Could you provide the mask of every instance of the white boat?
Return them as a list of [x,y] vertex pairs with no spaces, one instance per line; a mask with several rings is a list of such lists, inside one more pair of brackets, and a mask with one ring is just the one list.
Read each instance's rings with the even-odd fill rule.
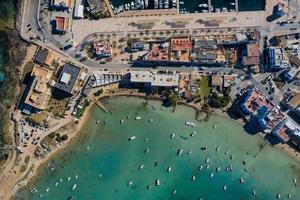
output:
[[206,158],[205,163],[207,163],[211,160],[209,158]]
[[173,190],[172,195],[174,195],[178,192],[176,190]]
[[215,8],[215,12],[220,13],[221,11],[221,9],[219,8]]
[[185,125],[193,127],[196,127],[195,123],[187,121],[186,120]]
[[203,166],[201,164],[198,168],[198,170],[202,170],[203,168]]
[[181,149],[178,149],[177,154],[178,156],[182,155],[183,151],[182,147]]
[[121,118],[120,123],[123,124],[124,122],[123,118],[122,120]]
[[219,167],[217,167],[216,172],[219,172],[221,168]]
[[78,175],[76,173],[75,178],[76,179],[78,179]]
[[127,140],[132,141],[136,139],[136,136],[133,136],[131,137]]
[[172,0],[172,5],[174,8],[177,7],[177,0]]
[[193,176],[192,176],[191,180],[194,181],[195,181],[195,178],[197,177]]
[[71,177],[69,177],[68,176],[67,181],[70,181]]
[[183,1],[179,1],[180,6],[181,5],[184,5],[184,2]]
[[192,150],[190,148],[188,151],[188,154],[191,154],[192,152]]
[[155,184],[158,186],[160,186],[160,180],[158,179],[156,179]]
[[56,188],[58,186],[58,182],[56,182],[55,185]]
[[87,152],[90,148],[90,146],[87,146],[86,148]]
[[207,164],[206,169],[209,169],[210,167],[210,165],[208,165]]
[[99,179],[102,178],[102,174],[100,173],[98,176]]
[[73,192],[77,187],[77,184],[74,184],[72,187]]
[[175,133],[172,133],[170,137],[171,137],[172,140],[175,136]]
[[46,192],[49,192],[50,189],[48,188],[47,187]]
[[290,199],[291,198],[291,194],[289,194],[286,196]]
[[158,7],[158,0],[154,0],[154,8],[157,9]]
[[254,189],[252,192],[253,197],[255,194],[256,196],[256,191]]
[[145,154],[148,154],[150,152],[150,148],[148,148],[145,150]]
[[172,168],[170,165],[167,169],[167,172],[171,172]]
[[213,129],[216,129],[217,126],[215,125],[214,124]]
[[191,133],[190,136],[192,137],[197,133],[195,131]]
[[98,120],[97,119],[96,124],[100,124],[100,120]]
[[209,177],[212,178],[214,175],[214,173],[210,173]]
[[144,2],[145,8],[148,8],[149,4],[149,0],[144,0],[145,4]]
[[281,194],[277,194],[276,197],[278,199],[282,198],[281,197]]
[[128,184],[128,186],[131,186],[133,183],[133,181],[129,181]]
[[217,146],[216,151],[218,152],[220,150],[220,146]]
[[208,8],[208,4],[199,4],[198,7],[201,8]]
[[154,119],[150,118],[152,119],[149,119],[150,124],[151,123],[154,122]]
[[297,179],[295,178],[293,178],[293,183],[296,184],[297,184]]
[[236,3],[233,2],[229,3],[230,5],[235,6],[235,4]]
[[244,179],[242,178],[240,178],[240,182],[241,184],[244,183]]
[[144,164],[143,164],[139,166],[139,170],[142,170],[144,168]]
[[143,119],[139,116],[135,117],[135,120],[138,120]]
[[64,179],[60,179],[59,182],[62,182],[63,180]]
[[229,151],[227,151],[226,150],[225,155],[228,155],[229,153]]
[[223,187],[224,192],[225,191],[227,190],[227,186],[225,184]]

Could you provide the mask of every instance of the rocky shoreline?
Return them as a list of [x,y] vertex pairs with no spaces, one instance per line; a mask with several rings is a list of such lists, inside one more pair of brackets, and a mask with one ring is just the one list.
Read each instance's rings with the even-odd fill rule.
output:
[[[17,23],[15,23],[17,19],[18,14],[15,14],[13,19],[14,23],[14,27],[10,27],[10,25],[5,23],[1,23],[0,30],[0,46],[3,51],[4,64],[1,70],[4,74],[5,78],[3,82],[0,85],[0,146],[8,144],[10,145],[14,143],[14,138],[11,137],[10,131],[12,127],[13,123],[10,123],[10,115],[14,110],[18,101],[18,96],[17,96],[19,89],[18,85],[19,85],[21,79],[22,71],[21,66],[26,55],[27,43],[24,42],[20,37],[17,30]],[[8,152],[0,152],[0,162],[7,159],[9,157]],[[16,10],[18,9],[13,5],[17,6],[20,1],[16,2],[11,0],[10,2],[4,2],[7,4],[13,4],[12,7]],[[7,9],[6,12],[10,12]],[[11,19],[6,21],[13,20]]]

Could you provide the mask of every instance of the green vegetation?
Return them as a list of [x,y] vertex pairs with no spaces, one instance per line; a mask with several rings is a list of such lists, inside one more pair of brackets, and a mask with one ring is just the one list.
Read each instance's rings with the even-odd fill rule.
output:
[[226,89],[223,94],[224,95],[220,95],[217,93],[216,92],[212,93],[209,101],[209,105],[212,107],[219,108],[223,108],[225,107],[230,103],[231,99],[230,94],[229,96],[230,90],[231,89]]
[[63,117],[63,115],[68,105],[70,98],[66,98],[64,99],[58,100],[52,97],[49,102],[46,110],[52,113],[54,116]]
[[11,29],[14,27],[14,23],[15,9],[12,0],[4,0],[0,1],[0,30],[4,30],[8,28]]
[[68,135],[65,134],[61,136],[60,133],[53,132],[51,133],[47,136],[51,139],[55,139],[55,141],[60,142],[64,141],[68,139]]
[[275,77],[273,80],[277,88],[280,89],[283,87],[284,87],[285,83],[282,79],[281,77]]
[[87,107],[88,107],[90,103],[88,103],[90,102],[86,99],[85,98],[82,104],[81,108],[77,107],[77,110],[75,115],[74,116],[79,119],[83,114],[86,108]]
[[209,82],[207,77],[202,77],[202,79],[197,83],[198,87],[196,93],[196,97],[200,99],[207,99],[210,93],[210,91]]
[[179,96],[178,92],[173,92],[168,95],[168,99],[173,107],[175,108],[177,105],[178,100]]
[[100,96],[103,92],[103,89],[100,89],[92,95],[96,96],[94,97],[96,97]]

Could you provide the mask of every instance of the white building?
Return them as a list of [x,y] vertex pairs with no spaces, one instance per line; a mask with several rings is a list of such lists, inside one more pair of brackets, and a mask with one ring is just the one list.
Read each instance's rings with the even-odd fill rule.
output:
[[75,6],[74,13],[74,18],[75,18],[79,19],[84,18],[84,13],[83,15],[84,11],[84,6],[80,4],[78,4]]
[[269,66],[271,71],[277,71],[286,68],[290,67],[290,65],[287,59],[286,58],[284,49],[280,47],[270,47],[269,50]]
[[130,82],[133,83],[140,83],[144,84],[145,87],[178,87],[179,81],[179,76],[178,74],[168,73],[157,73],[153,71],[131,71],[130,74]]

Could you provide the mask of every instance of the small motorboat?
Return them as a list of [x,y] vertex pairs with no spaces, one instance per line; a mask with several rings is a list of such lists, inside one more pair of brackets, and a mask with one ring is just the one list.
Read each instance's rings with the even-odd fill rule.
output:
[[192,176],[191,180],[194,181],[195,181],[196,177],[194,176]]
[[128,184],[128,186],[131,186],[133,183],[133,181],[129,181]]
[[136,139],[136,136],[133,136],[131,137],[127,140],[132,141]]
[[172,133],[170,137],[171,137],[172,140],[175,136],[175,133]]
[[73,192],[77,187],[77,184],[74,184],[72,187]]
[[160,180],[158,179],[157,178],[155,182],[156,186],[160,186]]
[[143,118],[139,116],[138,116],[134,118],[136,119],[134,120],[139,120]]
[[225,184],[223,187],[224,192],[225,191],[227,190],[227,186]]
[[142,170],[144,168],[144,164],[143,164],[139,166],[139,170]]
[[209,158],[206,158],[205,163],[207,163],[211,160]]
[[167,169],[167,172],[171,172],[172,168],[170,165]]
[[210,173],[209,177],[212,178],[214,175],[214,173]]
[[182,155],[183,151],[183,149],[181,147],[179,150],[178,148],[177,155],[178,156]]

